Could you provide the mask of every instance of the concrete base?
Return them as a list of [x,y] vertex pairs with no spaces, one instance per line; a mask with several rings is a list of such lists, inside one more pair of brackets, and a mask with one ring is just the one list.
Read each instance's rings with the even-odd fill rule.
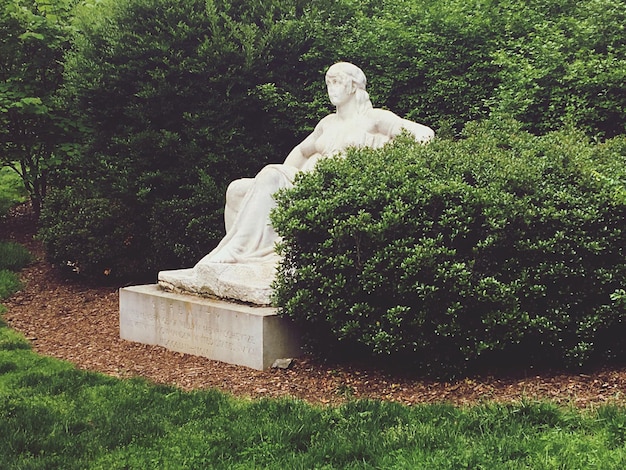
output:
[[126,340],[165,347],[174,351],[202,356],[212,359],[262,370],[270,367],[276,359],[296,357],[300,354],[299,335],[288,319],[278,317],[273,307],[257,307],[204,298],[192,295],[164,291],[155,284],[120,288],[120,337]]

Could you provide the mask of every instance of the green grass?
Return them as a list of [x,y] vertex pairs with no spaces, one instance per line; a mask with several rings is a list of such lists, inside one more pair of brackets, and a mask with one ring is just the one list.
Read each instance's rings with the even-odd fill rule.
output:
[[626,410],[612,406],[583,412],[542,402],[522,402],[510,405],[488,404],[464,408],[444,404],[411,406],[375,401],[356,401],[337,407],[318,407],[290,399],[252,401],[234,398],[216,391],[185,392],[173,387],[152,385],[142,380],[119,380],[98,374],[76,370],[71,364],[36,355],[20,335],[2,325],[0,329],[0,453],[3,457],[0,467],[11,469],[116,469],[120,468],[141,469],[221,468],[228,469],[272,468],[281,469],[337,468],[488,469],[621,469],[626,467]]
[[12,206],[25,201],[27,198],[27,194],[22,184],[20,177],[15,171],[8,167],[0,167],[0,217],[4,216]]
[[[185,392],[173,387],[154,385],[139,379],[119,380],[99,374],[80,371],[69,363],[36,355],[21,335],[0,322],[0,469],[8,469],[288,469],[551,469],[626,469],[626,409],[612,405],[583,412],[544,402],[521,402],[509,405],[491,404],[463,408],[445,404],[408,406],[378,401],[354,401],[338,407],[317,407],[292,399],[250,401],[233,397],[214,390]],[[0,242],[0,266],[18,269],[29,261],[21,247]],[[20,286],[16,273],[0,269],[0,301]]]
[[0,269],[0,300],[8,298],[11,295],[19,290],[22,286],[18,276],[13,272],[8,270]]
[[32,261],[32,257],[29,251],[24,246],[14,242],[0,241],[0,270],[18,271],[27,265]]
[[29,251],[21,245],[13,242],[0,241],[0,300],[5,299],[20,289],[22,285],[16,272],[31,262],[32,257]]

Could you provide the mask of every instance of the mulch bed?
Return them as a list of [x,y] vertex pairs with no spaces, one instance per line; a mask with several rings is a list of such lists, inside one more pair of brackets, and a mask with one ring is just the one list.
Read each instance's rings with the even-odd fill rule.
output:
[[607,403],[626,404],[626,369],[604,369],[585,374],[565,373],[520,373],[509,376],[482,376],[453,381],[441,381],[397,376],[362,366],[325,364],[307,356],[296,359],[290,369],[272,369],[260,371],[167,350],[161,347],[133,343],[119,339],[118,288],[85,285],[76,280],[66,280],[47,262],[41,245],[34,237],[36,223],[27,206],[20,206],[0,222],[0,239],[16,241],[25,244],[37,259],[21,273],[25,288],[3,303],[9,309],[4,316],[5,322],[13,329],[23,333],[37,353],[71,362],[81,369],[99,372],[121,378],[140,376],[156,383],[175,385],[186,390],[215,388],[234,395],[254,398],[290,396],[319,404],[336,404],[357,398],[381,399],[408,404],[446,402],[463,406],[487,401],[516,402],[523,400],[545,399],[582,408]]

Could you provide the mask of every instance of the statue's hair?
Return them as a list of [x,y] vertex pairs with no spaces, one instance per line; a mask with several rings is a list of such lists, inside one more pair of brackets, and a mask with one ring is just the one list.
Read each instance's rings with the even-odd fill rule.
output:
[[327,70],[326,77],[340,75],[348,77],[356,86],[356,97],[359,113],[364,113],[373,108],[369,95],[366,90],[367,80],[363,71],[358,67],[353,64],[346,62],[339,62],[334,64]]

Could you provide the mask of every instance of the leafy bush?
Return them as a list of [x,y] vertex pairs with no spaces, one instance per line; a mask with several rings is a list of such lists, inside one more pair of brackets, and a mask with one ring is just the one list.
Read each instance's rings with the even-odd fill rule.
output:
[[41,225],[38,235],[45,245],[49,260],[68,274],[72,273],[97,280],[151,281],[155,270],[194,263],[211,245],[210,240],[218,240],[222,235],[222,231],[214,228],[222,225],[222,196],[211,178],[207,177],[188,189],[189,197],[175,196],[168,200],[155,200],[151,208],[147,203],[141,204],[129,194],[99,195],[91,189],[78,186],[56,189],[50,192],[40,219]]
[[4,269],[0,269],[0,300],[7,298],[19,290],[22,286],[18,276],[13,272],[9,270]]
[[46,246],[50,261],[68,273],[82,274],[88,277],[103,279],[107,277],[124,279],[141,271],[133,263],[138,263],[134,251],[138,248],[134,237],[137,232],[133,213],[124,205],[123,201],[100,197],[92,197],[75,188],[52,192],[48,197],[45,210],[41,216],[42,228],[39,234]]
[[[86,130],[83,151],[61,164],[54,175],[55,195],[44,207],[42,236],[53,261],[80,266],[81,274],[98,275],[105,270],[113,276],[180,266],[201,258],[223,235],[222,209],[226,184],[237,176],[253,174],[271,159],[283,158],[291,144],[287,139],[268,139],[270,125],[255,87],[284,71],[267,68],[275,38],[281,35],[282,19],[281,2],[260,12],[252,5],[202,0],[174,4],[160,0],[109,1],[89,3],[77,12],[76,26],[80,31],[66,60],[64,98]],[[93,205],[103,209],[103,214],[93,214]]]
[[0,269],[5,270],[19,271],[20,270],[32,261],[32,257],[29,251],[24,246],[17,243],[11,242],[0,241]]
[[310,349],[322,354],[343,353],[395,359],[406,367],[419,367],[431,373],[449,373],[471,367],[515,360],[520,365],[586,365],[610,353],[612,359],[624,359],[623,348],[626,265],[622,248],[626,241],[626,197],[624,163],[626,139],[619,138],[602,145],[589,144],[583,135],[569,130],[535,138],[521,130],[518,123],[496,120],[480,125],[468,125],[460,142],[437,140],[425,146],[403,139],[381,150],[350,151],[345,159],[325,159],[314,173],[302,175],[295,187],[278,195],[279,205],[272,220],[283,240],[281,250],[284,257],[276,284],[276,302],[281,312],[303,326]]
[[500,40],[500,46],[492,52],[494,65],[498,66],[499,85],[490,102],[492,110],[514,116],[533,132],[543,133],[560,128],[564,123],[573,124],[593,135],[598,134],[606,138],[626,133],[626,96],[622,87],[626,79],[626,37],[624,30],[626,11],[622,0],[593,0],[585,3],[568,1],[564,2],[542,1],[533,6],[517,2],[502,5],[502,29],[507,35]]
[[[341,0],[273,0],[259,3],[219,0],[170,3],[160,0],[89,0],[76,10],[75,35],[64,63],[62,102],[74,113],[74,123],[82,132],[80,141],[69,147],[65,159],[57,158],[52,184],[67,201],[79,186],[82,201],[107,200],[123,205],[132,221],[132,238],[124,230],[116,232],[125,239],[106,238],[111,253],[131,239],[132,247],[111,272],[150,272],[189,265],[211,250],[223,234],[221,215],[226,185],[235,178],[254,175],[265,164],[282,161],[292,147],[330,110],[323,84],[323,71],[336,60],[350,60],[365,70],[374,104],[436,128],[438,135],[457,135],[468,120],[484,119],[491,113],[516,116],[530,131],[542,133],[570,121],[591,134],[609,137],[624,131],[624,41],[619,28],[606,26],[624,23],[618,0],[598,0],[585,4],[544,0],[523,5],[515,2],[390,0],[385,2]],[[44,237],[52,258],[62,262],[62,244],[52,238],[75,226],[72,214],[49,203],[45,215]],[[83,230],[82,253],[75,252],[82,265],[91,263],[90,254],[103,248],[88,245],[104,241]]]
[[199,180],[194,186],[190,187],[188,195],[177,195],[168,200],[159,201],[153,206],[149,221],[149,244],[154,253],[145,253],[145,260],[151,266],[162,269],[175,268],[181,265],[188,266],[198,261],[199,255],[206,254],[212,247],[206,240],[219,240],[223,235],[222,229],[223,223],[223,194],[211,177],[200,171]]
[[488,113],[485,103],[499,82],[496,66],[492,63],[491,56],[495,41],[501,33],[493,24],[497,9],[484,7],[484,3],[474,1],[418,2],[406,0],[397,0],[393,2],[373,2],[356,15],[352,36],[360,39],[340,41],[338,45],[340,57],[351,57],[367,71],[368,79],[372,85],[372,98],[377,105],[386,107],[413,120],[425,123],[441,132],[451,127],[457,133],[467,121],[486,117]]

